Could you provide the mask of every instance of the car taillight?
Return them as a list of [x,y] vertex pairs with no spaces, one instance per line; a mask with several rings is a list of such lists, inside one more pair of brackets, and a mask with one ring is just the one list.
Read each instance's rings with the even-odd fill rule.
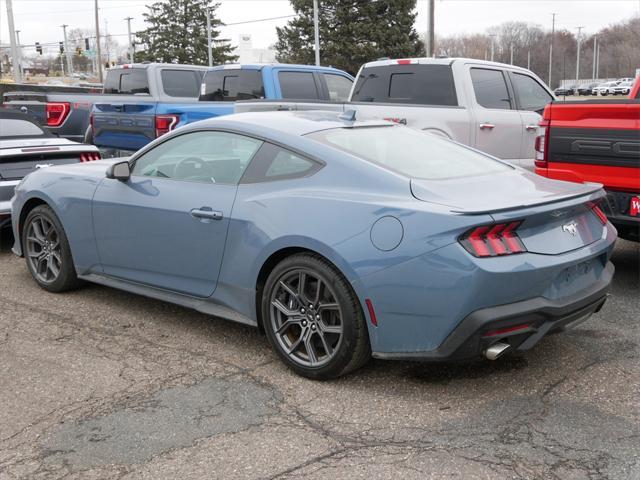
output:
[[156,138],[160,137],[160,136],[173,130],[176,126],[179,120],[179,115],[169,114],[164,115],[155,115],[155,128]]
[[46,118],[47,126],[56,127],[61,125],[64,121],[68,115],[70,111],[70,104],[67,102],[60,102],[54,103],[49,101],[46,105]]
[[520,220],[514,222],[494,224],[475,227],[464,234],[459,238],[459,242],[468,252],[477,257],[491,257],[515,254],[526,252],[526,248],[518,236],[516,230],[521,224]]
[[80,162],[88,162],[98,160],[102,159],[101,158],[101,154],[98,152],[83,152],[81,153],[80,154]]
[[535,154],[534,163],[537,168],[548,168],[548,131],[550,123],[549,120],[544,119],[539,122],[540,130],[539,128],[539,134],[535,140]]

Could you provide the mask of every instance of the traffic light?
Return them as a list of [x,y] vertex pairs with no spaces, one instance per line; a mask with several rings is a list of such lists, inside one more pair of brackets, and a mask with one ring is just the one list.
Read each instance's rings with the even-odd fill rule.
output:
[[39,42],[36,42],[35,44],[36,50],[38,54],[42,55],[43,52],[42,47]]
[[59,50],[60,54],[63,54],[64,52],[64,42],[59,42]]
[[90,50],[89,38],[85,38],[84,40],[85,44],[85,50]]

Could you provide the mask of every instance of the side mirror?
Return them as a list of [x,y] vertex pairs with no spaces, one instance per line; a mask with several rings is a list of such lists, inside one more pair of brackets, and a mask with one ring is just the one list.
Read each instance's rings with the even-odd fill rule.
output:
[[131,170],[130,165],[128,161],[123,161],[110,165],[106,172],[106,177],[110,179],[114,179],[122,181],[126,181],[130,178],[131,174]]

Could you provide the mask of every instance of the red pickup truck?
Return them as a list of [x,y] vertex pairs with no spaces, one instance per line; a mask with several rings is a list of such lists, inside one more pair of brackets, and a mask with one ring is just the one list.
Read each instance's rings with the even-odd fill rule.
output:
[[606,200],[601,206],[611,222],[618,230],[619,237],[640,242],[640,79],[637,79],[628,99],[555,102],[546,106],[540,125],[540,134],[536,140],[535,170],[539,175],[560,180],[576,182],[594,182],[603,184],[607,194]]

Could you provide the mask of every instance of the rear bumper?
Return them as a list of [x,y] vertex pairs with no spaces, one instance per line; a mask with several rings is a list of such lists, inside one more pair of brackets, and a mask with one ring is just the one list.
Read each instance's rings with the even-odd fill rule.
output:
[[[553,300],[542,297],[537,297],[522,301],[480,309],[466,316],[437,349],[423,352],[395,352],[389,353],[373,352],[375,358],[432,361],[449,361],[469,359],[479,357],[491,345],[498,342],[508,343],[514,351],[522,351],[530,349],[549,333],[570,325],[580,323],[594,313],[598,312],[606,300],[607,292],[615,270],[612,263],[608,262],[598,281],[585,290],[568,297]],[[509,331],[512,327],[526,325],[527,328]],[[493,334],[497,331],[503,331],[503,334]]]

